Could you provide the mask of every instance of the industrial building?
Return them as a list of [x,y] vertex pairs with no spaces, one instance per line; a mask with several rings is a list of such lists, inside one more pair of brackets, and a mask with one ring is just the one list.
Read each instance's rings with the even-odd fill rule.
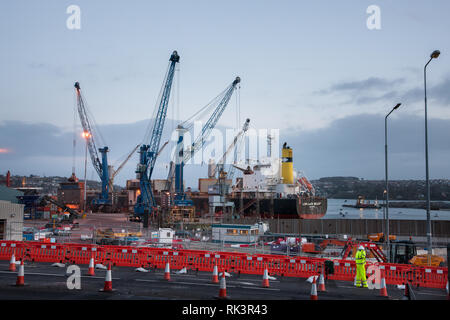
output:
[[24,195],[24,192],[14,189],[1,185],[0,186],[0,200],[7,201],[14,203],[19,203],[19,201],[18,197]]
[[7,240],[22,241],[23,220],[24,216],[24,205],[8,201],[0,200],[0,240]]
[[78,210],[82,207],[82,203],[84,198],[84,182],[80,182],[77,177],[73,174],[68,180],[69,181],[60,183],[60,187],[57,195],[58,202],[62,203],[74,209],[78,209]]

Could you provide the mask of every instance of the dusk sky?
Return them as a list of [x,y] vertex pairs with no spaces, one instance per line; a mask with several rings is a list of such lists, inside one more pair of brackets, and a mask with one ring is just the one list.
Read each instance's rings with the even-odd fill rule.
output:
[[[328,176],[356,176],[368,179],[384,179],[384,117],[399,101],[403,105],[389,117],[390,179],[423,179],[425,175],[424,134],[424,95],[423,68],[434,49],[441,50],[441,56],[429,64],[427,71],[430,160],[430,178],[450,178],[450,80],[449,1],[378,0],[306,1],[233,1],[117,1],[89,0],[88,1],[2,1],[0,5],[0,36],[2,40],[0,57],[0,172],[21,175],[37,174],[69,176],[72,168],[72,142],[75,100],[74,83],[79,81],[91,113],[111,151],[109,155],[113,164],[142,140],[154,109],[171,52],[177,50],[181,58],[173,97],[180,97],[169,105],[167,129],[190,116],[224,89],[236,76],[240,76],[240,119],[250,118],[253,128],[280,129],[281,138],[294,147],[294,166],[312,179]],[[233,96],[219,123],[221,127],[241,127],[237,120],[236,96]],[[69,29],[66,23],[70,15],[66,11],[73,4],[81,9],[80,29]],[[367,8],[373,4],[380,9],[380,29],[369,29]],[[127,179],[133,178],[137,160],[135,156],[127,165],[116,182],[123,185]],[[84,154],[83,142],[78,138],[76,154],[76,174],[82,177]],[[203,166],[185,174],[189,185],[196,186],[195,173],[206,172]],[[156,177],[163,177],[168,155],[163,155]],[[90,165],[88,177],[98,179]],[[77,131],[81,130],[77,117]]]

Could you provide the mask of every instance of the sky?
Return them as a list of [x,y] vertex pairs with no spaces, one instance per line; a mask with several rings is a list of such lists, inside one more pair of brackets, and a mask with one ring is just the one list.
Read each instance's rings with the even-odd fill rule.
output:
[[[241,127],[244,118],[250,118],[253,128],[279,129],[281,137],[294,147],[294,166],[313,179],[328,176],[350,175],[370,179],[384,179],[384,117],[399,101],[403,105],[389,117],[389,146],[390,178],[395,179],[423,179],[425,174],[423,69],[432,51],[438,49],[443,53],[427,67],[430,168],[431,178],[450,178],[449,144],[450,124],[450,61],[446,53],[450,51],[448,38],[450,2],[435,0],[431,3],[411,0],[383,1],[379,0],[315,1],[195,1],[19,1],[0,2],[0,36],[3,42],[0,58],[0,170],[22,175],[37,174],[70,176],[72,168],[75,95],[73,84],[79,81],[93,118],[101,133],[102,142],[110,147],[110,162],[119,163],[143,137],[155,107],[170,55],[175,49],[181,57],[167,117],[166,130],[170,130],[202,107],[239,76],[241,80],[239,94],[235,93],[219,122],[220,127]],[[71,16],[66,9],[73,4],[80,8],[80,29],[69,29],[66,22]],[[127,163],[117,180],[122,185],[133,176],[137,161],[136,155]],[[84,143],[77,136],[76,155],[77,176],[83,175]],[[373,14],[367,11],[370,5],[379,6],[380,29],[369,29],[367,23]],[[205,170],[205,166],[193,167],[185,172],[190,185],[196,186],[196,176]],[[164,177],[169,156],[167,151],[161,158],[155,177]],[[97,178],[91,165],[87,178]],[[75,117],[77,135],[80,131],[79,119]]]

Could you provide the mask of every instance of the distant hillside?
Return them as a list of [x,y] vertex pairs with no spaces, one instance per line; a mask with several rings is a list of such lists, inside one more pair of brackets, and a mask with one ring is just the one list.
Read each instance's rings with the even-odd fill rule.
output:
[[[10,178],[12,188],[25,186],[26,187],[37,187],[42,188],[42,194],[51,194],[56,195],[58,189],[61,182],[67,182],[69,177],[61,177],[57,176],[43,177],[37,175],[23,176],[17,176],[15,175]],[[91,180],[87,180],[87,189],[101,190],[101,182]],[[5,184],[6,180],[6,175],[0,175],[0,184]],[[117,191],[124,189],[124,188],[120,186],[114,185],[114,190]],[[85,180],[79,178],[81,182]]]
[[[383,194],[385,189],[385,180],[366,180],[354,177],[326,177],[311,181],[318,191],[329,198],[346,199],[355,199],[359,196],[364,196],[368,199],[375,199],[384,200]],[[389,182],[389,198],[395,200],[422,200],[426,199],[425,180],[393,180]],[[450,180],[446,179],[430,180],[431,200],[450,201]]]

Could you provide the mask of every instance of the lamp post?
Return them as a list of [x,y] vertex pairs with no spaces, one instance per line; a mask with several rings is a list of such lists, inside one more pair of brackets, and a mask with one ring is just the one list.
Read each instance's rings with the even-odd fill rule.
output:
[[426,64],[424,68],[424,84],[425,106],[425,152],[426,174],[426,204],[427,226],[427,244],[428,258],[432,253],[431,230],[430,207],[430,193],[429,176],[428,153],[428,137],[427,114],[427,98],[426,75],[426,69],[431,60],[438,58],[440,54],[440,50],[436,50],[431,53],[429,61]]
[[385,120],[385,219],[385,232],[386,232],[385,236],[385,240],[387,244],[387,251],[388,263],[390,260],[390,250],[389,227],[389,200],[388,177],[388,158],[387,135],[387,119],[388,117],[392,112],[400,107],[401,103],[399,103],[386,115]]
[[84,178],[84,192],[83,209],[85,214],[86,212],[86,194],[87,184],[86,186],[87,180],[87,155],[88,145],[88,141],[91,136],[91,135],[89,132],[85,131],[82,134],[83,138],[86,140],[85,149],[85,159]]

